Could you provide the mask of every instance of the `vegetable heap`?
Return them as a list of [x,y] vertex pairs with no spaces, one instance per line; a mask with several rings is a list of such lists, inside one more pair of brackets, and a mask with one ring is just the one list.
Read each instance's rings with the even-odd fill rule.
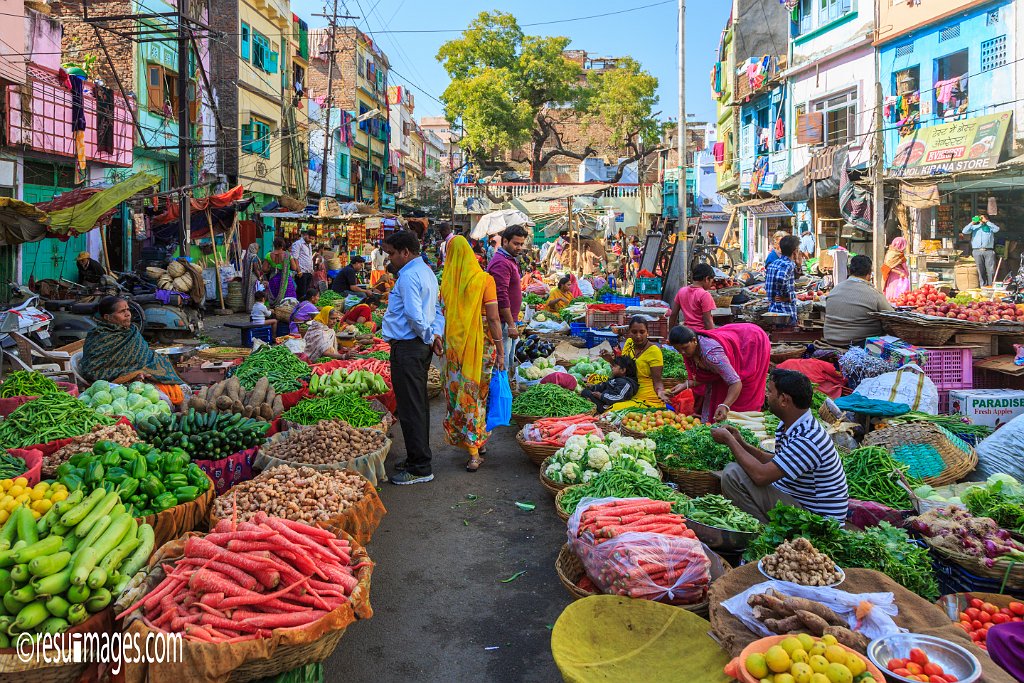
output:
[[147,443],[138,443],[130,447],[121,446],[109,441],[102,441],[96,444],[92,452],[75,455],[57,468],[58,481],[72,491],[81,489],[88,493],[98,488],[108,492],[116,491],[132,517],[144,517],[195,500],[212,486],[209,477],[189,457],[182,448],[172,448],[164,453]]
[[729,499],[717,494],[709,494],[686,501],[681,507],[683,515],[688,519],[710,527],[743,532],[756,532],[760,530],[761,524],[756,518],[737,507]]
[[528,306],[535,307],[543,305],[545,301],[544,297],[534,293],[530,292],[525,295],[524,301]]
[[34,519],[38,519],[49,510],[51,506],[67,498],[69,493],[66,487],[62,484],[43,481],[38,483],[34,486],[30,486],[27,478],[20,476],[14,479],[8,478],[0,481],[0,524],[6,522],[17,508],[23,505],[28,506]]
[[921,482],[908,474],[909,466],[893,459],[888,448],[875,446],[856,449],[843,456],[842,460],[847,479],[850,497],[864,501],[873,501],[897,510],[905,510],[913,508],[909,493],[905,487],[900,484],[899,473],[902,472],[911,486],[918,486]]
[[103,415],[66,393],[61,392],[43,396],[20,406],[10,413],[0,424],[0,450],[25,447],[89,433],[94,427],[113,424],[114,420],[110,417]]
[[282,418],[290,422],[305,425],[311,425],[323,420],[331,420],[338,419],[343,420],[354,427],[369,427],[378,425],[381,421],[383,415],[373,409],[365,399],[351,394],[337,394],[332,396],[304,399],[283,414]]
[[779,423],[779,419],[770,412],[753,411],[745,412],[730,411],[727,418],[729,422],[741,427],[749,429],[757,438],[762,440],[774,438],[776,428]]
[[19,476],[25,473],[27,468],[25,460],[20,457],[11,455],[3,452],[0,456],[0,477],[7,481]]
[[103,610],[147,561],[154,548],[155,536],[151,526],[137,522],[121,503],[117,493],[98,489],[87,496],[80,489],[54,505],[36,521],[28,507],[18,507],[0,530],[0,565],[7,567],[0,575],[0,589],[4,590],[0,610],[0,646],[10,647],[9,636],[25,633],[59,633],[86,620],[89,615]]
[[672,503],[673,511],[682,515],[683,504],[689,498],[652,477],[629,470],[614,467],[609,470],[594,476],[589,483],[576,485],[564,490],[558,502],[564,512],[572,514],[581,500],[586,497],[597,498],[628,498],[643,497]]
[[267,470],[253,479],[236,485],[226,494],[218,497],[214,504],[214,516],[221,519],[236,519],[241,522],[247,521],[260,511],[270,515],[310,524],[335,518],[341,515],[362,499],[367,480],[357,473],[342,469],[318,470],[308,467],[293,468],[284,464]]
[[806,538],[797,538],[781,543],[775,552],[762,559],[763,569],[770,577],[807,586],[827,586],[835,584],[841,580],[842,574],[836,570],[835,564],[831,558],[817,550]]
[[578,435],[582,436],[593,435],[599,439],[604,439],[605,434],[597,424],[595,417],[587,415],[580,415],[567,417],[543,418],[525,426],[523,430],[523,439],[532,445],[565,446],[570,437]]
[[20,396],[39,396],[58,393],[62,391],[54,380],[36,371],[16,371],[9,374],[0,387],[0,398],[8,398]]
[[654,455],[654,445],[652,441],[624,437],[614,432],[608,434],[602,439],[593,434],[584,436],[580,435],[569,437],[564,447],[560,449],[548,460],[549,464],[544,471],[545,476],[553,481],[566,484],[585,483],[590,481],[599,473],[615,468],[626,469],[657,479],[661,478]]
[[323,375],[312,374],[310,381],[309,390],[311,395],[317,395],[330,396],[338,394],[348,393],[360,396],[374,396],[387,393],[389,389],[383,378],[378,374],[364,370],[358,370],[350,371],[345,368],[338,368],[329,374]]
[[844,530],[836,519],[822,517],[802,509],[780,504],[768,512],[769,522],[743,555],[747,561],[755,561],[774,552],[782,542],[798,537],[805,537],[819,550],[832,558],[839,566],[871,569],[885,574],[903,586],[930,601],[936,600],[940,594],[928,550],[910,542],[906,531],[884,522],[860,532]]
[[207,537],[189,537],[184,546],[184,556],[176,561],[162,582],[122,614],[141,608],[146,618],[155,628],[174,633],[183,633],[186,639],[205,642],[220,642],[269,637],[274,629],[300,627],[315,622],[347,602],[358,583],[354,573],[366,564],[352,562],[353,549],[347,540],[338,539],[332,532],[298,522],[269,516],[262,512],[236,527],[228,520],[221,520]]
[[284,437],[272,441],[261,448],[261,453],[267,456],[294,463],[314,465],[330,465],[346,462],[383,449],[387,442],[387,437],[381,432],[377,430],[353,427],[340,420],[323,420],[311,426],[289,430]]
[[266,377],[261,378],[248,390],[243,387],[237,376],[230,378],[203,388],[188,402],[186,408],[194,409],[198,413],[208,413],[214,411],[239,413],[246,417],[262,419],[269,422],[278,417],[284,412],[283,401]]
[[303,385],[302,381],[310,377],[310,368],[283,345],[272,346],[267,345],[250,354],[237,369],[234,375],[245,389],[253,389],[260,378],[266,377],[277,394],[300,390]]
[[548,375],[558,371],[553,361],[547,358],[541,358],[528,366],[524,363],[517,368],[516,374],[519,379],[529,381],[539,381]]
[[[718,426],[700,425],[684,432],[674,427],[662,427],[649,433],[648,437],[655,441],[658,463],[673,469],[683,469],[697,471],[710,471],[719,470],[734,459],[729,447],[715,442],[711,435],[711,429]],[[741,437],[748,443],[755,446],[759,444],[758,438],[747,428],[738,427]]]
[[542,417],[565,417],[593,412],[595,407],[593,403],[572,392],[553,384],[542,384],[530,388],[513,399],[512,406],[513,414]]
[[664,364],[662,373],[664,378],[671,378],[681,380],[687,379],[687,372],[682,354],[669,347],[663,347],[662,350]]
[[934,415],[917,411],[911,411],[901,415],[893,417],[887,419],[887,423],[892,424],[926,421],[946,429],[958,435],[970,435],[979,440],[986,438],[992,434],[993,429],[986,425],[973,425],[966,417],[958,415]]
[[669,426],[681,431],[685,431],[700,425],[700,420],[696,417],[684,415],[670,410],[659,410],[646,413],[633,412],[628,414],[622,419],[621,426],[626,429],[645,434],[665,426]]
[[70,442],[53,452],[43,456],[42,476],[46,478],[55,478],[57,468],[72,456],[81,453],[89,453],[99,441],[112,441],[118,445],[131,446],[140,440],[131,425],[120,423],[112,425],[98,428],[88,434],[72,438]]
[[[540,358],[549,356],[555,351],[555,344],[549,341],[544,341],[536,334],[530,334],[526,338],[516,345],[515,355],[518,362],[535,361]],[[543,314],[539,314],[535,319],[540,321],[544,318]]]
[[1011,531],[1024,534],[1024,487],[1008,475],[993,475],[985,484],[970,488],[962,494],[962,499],[968,510],[975,516],[992,518],[1000,526]]
[[97,381],[79,396],[79,400],[103,415],[119,417],[123,416],[135,423],[154,415],[171,413],[170,405],[161,399],[159,392],[155,386],[141,382],[132,382],[128,387],[103,381]]
[[990,568],[999,564],[1024,562],[1024,545],[1013,539],[1009,531],[1002,528],[991,518],[974,516],[968,511],[956,506],[947,506],[933,509],[910,520],[910,527],[926,538],[933,547],[953,553],[972,556]]
[[958,615],[959,624],[979,648],[987,651],[987,633],[990,627],[999,624],[1010,622],[1019,622],[1024,620],[1024,603],[1016,601],[1010,602],[1006,607],[1000,608],[993,604],[985,602],[978,598],[971,598],[968,603],[968,607]]
[[[794,632],[799,632],[794,641],[783,641],[778,647],[789,654],[793,664],[790,670],[804,678],[811,676],[810,669],[801,667],[802,662],[806,667],[812,656],[821,656],[826,660],[824,665],[817,661],[819,670],[828,666],[827,647],[838,643],[859,651],[865,650],[870,641],[863,634],[848,629],[848,622],[823,603],[810,599],[792,596],[770,587],[765,593],[754,593],[748,596],[747,603],[753,610],[754,617],[769,631],[778,635],[788,635]],[[770,649],[764,655],[754,654],[747,658],[747,671],[753,675],[764,669]],[[843,649],[842,660],[837,652],[832,659],[853,666],[850,675],[856,670],[863,672],[865,665],[847,657]],[[855,679],[858,683],[874,683],[875,679],[869,675],[862,679],[858,673]],[[821,641],[816,641],[810,634],[823,637]],[[773,656],[781,659],[777,650]],[[804,655],[797,655],[799,649]],[[820,642],[824,644],[815,647]]]
[[137,426],[138,433],[147,442],[161,449],[181,448],[192,460],[218,460],[254,447],[263,443],[270,424],[261,420],[246,418],[237,413],[219,413],[215,411],[205,414],[200,414],[191,409],[187,413],[155,416],[141,422]]
[[611,373],[611,367],[608,362],[600,358],[594,359],[586,359],[578,361],[570,368],[569,373],[575,377],[578,382],[586,383],[591,376],[596,375],[610,377]]

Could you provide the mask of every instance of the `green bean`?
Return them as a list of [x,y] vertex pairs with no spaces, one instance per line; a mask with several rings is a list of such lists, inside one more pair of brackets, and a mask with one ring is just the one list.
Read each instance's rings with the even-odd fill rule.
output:
[[100,414],[77,399],[64,392],[44,396],[19,406],[0,423],[0,449],[20,448],[64,438],[78,436],[90,433],[94,427],[110,425],[115,422],[114,418]]
[[19,396],[41,396],[50,394],[61,393],[60,389],[54,380],[36,371],[15,371],[10,374],[0,387],[0,398],[7,398]]
[[304,399],[283,414],[282,419],[304,425],[314,424],[322,420],[333,419],[340,419],[344,420],[354,427],[370,427],[378,425],[381,421],[382,415],[373,409],[365,399],[353,394],[336,394],[331,396]]
[[266,377],[278,394],[301,390],[303,385],[300,380],[309,378],[311,372],[310,367],[296,356],[284,346],[265,346],[250,355],[246,359],[235,371],[235,375],[245,389],[252,390],[261,377]]
[[0,454],[0,479],[13,479],[25,473],[27,468],[26,461],[22,458],[5,453]]
[[529,389],[513,399],[512,412],[519,415],[542,417],[566,417],[586,413],[594,409],[594,404],[573,392],[553,384],[540,384]]
[[920,485],[920,480],[910,474],[910,466],[894,459],[888,448],[876,446],[856,449],[843,456],[843,464],[846,474],[850,497],[860,500],[877,502],[894,509],[903,510],[912,508],[909,492],[898,482],[898,472],[902,472],[911,487]]
[[684,502],[682,514],[688,519],[713,527],[744,532],[758,532],[761,526],[759,521],[751,515],[736,507],[733,503],[723,496],[715,494],[709,494]]

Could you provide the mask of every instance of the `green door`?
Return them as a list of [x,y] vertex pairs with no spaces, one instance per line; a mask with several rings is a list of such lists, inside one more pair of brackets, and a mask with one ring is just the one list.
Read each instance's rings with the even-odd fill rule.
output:
[[[45,238],[41,241],[22,245],[22,281],[27,283],[32,276],[37,281],[43,279],[58,279],[62,277],[76,282],[78,273],[75,260],[78,253],[86,250],[87,236],[83,234],[72,238],[65,242],[55,238]],[[57,195],[70,188],[25,184],[23,191],[24,201],[33,204],[50,201]]]

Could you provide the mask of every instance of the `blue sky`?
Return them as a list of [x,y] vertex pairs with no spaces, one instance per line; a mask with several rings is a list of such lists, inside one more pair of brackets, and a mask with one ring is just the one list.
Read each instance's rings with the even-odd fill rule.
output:
[[[339,0],[339,14],[345,4],[349,13],[362,17],[357,23],[363,31],[371,33],[388,56],[393,68],[390,84],[408,84],[416,94],[416,117],[443,114],[441,105],[429,96],[438,97],[448,84],[447,75],[434,57],[443,42],[457,36],[457,32],[435,33],[383,33],[389,31],[437,29],[462,29],[481,11],[496,9],[514,13],[520,23],[547,22],[596,15],[658,3],[660,0],[635,0],[631,3],[614,0],[572,0],[560,3],[538,0],[520,0],[514,3],[458,0]],[[571,48],[584,50],[596,56],[632,56],[659,79],[659,88],[661,119],[675,118],[677,111],[677,2],[668,0],[652,7],[604,17],[523,28],[528,33],[544,35],[563,35],[572,38]],[[687,4],[687,110],[698,120],[713,120],[715,107],[710,97],[709,72],[715,60],[719,38],[732,4],[730,0],[689,0]],[[324,19],[313,17],[313,13],[325,13],[324,4],[331,0],[292,0],[292,10],[314,27],[326,25]]]

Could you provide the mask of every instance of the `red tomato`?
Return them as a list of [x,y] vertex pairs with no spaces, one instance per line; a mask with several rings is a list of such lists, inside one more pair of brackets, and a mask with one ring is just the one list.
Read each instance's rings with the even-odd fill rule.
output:
[[[923,664],[917,661],[909,661],[906,667],[909,672],[914,676],[919,675],[923,673]],[[914,658],[914,653],[916,649],[922,656],[924,653],[916,648],[911,650],[911,657]]]
[[1008,607],[1015,615],[1024,617],[1024,603],[1018,602],[1010,602]]
[[974,608],[979,608],[983,605],[983,601],[977,598],[973,598],[969,600],[969,607]]
[[924,673],[928,675],[940,675],[944,673],[942,666],[933,662],[929,662],[924,665]]
[[886,668],[894,672],[898,669],[905,668],[907,661],[906,659],[894,658],[887,661]]
[[991,603],[986,602],[981,609],[990,614],[994,614],[998,612],[998,607]]
[[893,673],[905,677],[909,677],[911,674],[909,670],[904,667],[900,667],[902,668],[892,669]]
[[985,611],[983,611],[978,614],[977,620],[983,624],[992,622],[992,615]]
[[967,633],[971,633],[971,630],[970,625],[964,622],[958,622],[960,627]]
[[971,622],[972,628],[976,630],[980,630],[983,626],[983,624],[978,620],[976,619]]
[[979,608],[972,607],[967,609],[964,613],[972,620],[976,620],[980,612]]
[[946,680],[942,675],[930,675],[928,679],[929,683],[946,683]]
[[996,624],[1000,624],[1007,623],[1011,618],[1005,614],[1002,613],[998,613],[991,616],[992,623]]
[[952,674],[943,674],[943,678],[946,683],[957,683],[958,680],[956,676]]
[[1016,616],[1014,617],[1013,617],[1011,621],[1014,622],[1019,622],[1024,621],[1024,617]]

